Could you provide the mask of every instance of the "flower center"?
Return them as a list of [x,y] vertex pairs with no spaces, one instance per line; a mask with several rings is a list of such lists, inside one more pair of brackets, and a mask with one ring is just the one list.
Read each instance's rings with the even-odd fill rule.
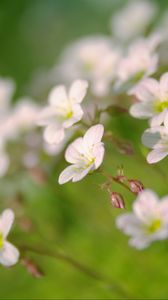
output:
[[3,246],[3,236],[1,232],[0,233],[0,248],[4,247]]
[[162,223],[160,219],[155,219],[157,220],[153,220],[150,225],[147,225],[147,229],[146,227],[148,233],[151,234],[157,232],[161,227]]
[[68,111],[66,115],[66,119],[70,119],[73,115],[73,113],[71,109],[70,111]]
[[168,100],[164,101],[162,101],[162,102],[158,100],[158,101],[155,102],[154,106],[154,110],[157,112],[161,112],[165,109],[168,108]]

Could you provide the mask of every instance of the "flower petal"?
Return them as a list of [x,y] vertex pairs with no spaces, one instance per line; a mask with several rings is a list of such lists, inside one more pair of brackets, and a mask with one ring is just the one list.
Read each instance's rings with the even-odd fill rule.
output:
[[141,250],[146,248],[150,245],[151,241],[150,239],[149,239],[145,236],[136,236],[138,237],[134,237],[129,240],[129,245],[138,249]]
[[54,125],[49,125],[49,126],[45,128],[44,133],[44,138],[47,143],[52,144],[58,144],[63,141],[65,135],[64,128],[62,127],[57,127],[57,125],[53,124]]
[[70,101],[72,104],[77,103],[81,103],[86,94],[88,86],[88,82],[84,80],[77,80],[75,81],[74,81],[70,89],[69,93],[69,97]]
[[133,206],[133,210],[135,213],[135,214],[142,222],[147,223],[149,222],[151,218],[157,219],[158,217],[158,209],[159,203],[157,195],[151,190],[146,189],[139,194],[136,201],[134,202]]
[[100,168],[98,167],[102,164],[104,156],[105,151],[104,146],[104,144],[102,143],[100,143],[96,145],[95,146],[93,149],[93,156],[95,157],[95,161],[94,163],[95,169]]
[[150,152],[147,156],[147,159],[148,163],[153,164],[153,163],[157,163],[158,162],[164,158],[168,155],[168,148],[167,150],[163,148],[164,149],[159,148],[161,149],[155,149]]
[[2,214],[0,216],[0,231],[3,235],[3,238],[6,238],[10,230],[14,220],[14,213],[11,209],[8,209],[4,210]]
[[19,258],[19,252],[17,248],[10,243],[6,241],[5,241],[2,249],[0,249],[0,263],[7,267],[9,267],[17,263]]
[[72,126],[74,124],[78,122],[82,119],[83,115],[83,111],[80,105],[78,104],[74,104],[72,109],[73,111],[73,116],[65,121],[63,124],[64,128],[68,128]]
[[161,76],[160,83],[160,91],[162,99],[164,99],[166,102],[168,98],[168,72],[167,72]]
[[4,176],[6,173],[8,169],[10,162],[9,156],[4,152],[2,150],[0,153],[0,177]]
[[49,101],[50,105],[55,106],[65,106],[67,103],[68,99],[65,87],[64,85],[59,85],[61,86],[57,86],[52,89],[49,95]]
[[145,132],[143,134],[141,139],[143,144],[147,147],[150,148],[154,148],[158,143],[161,139],[161,135],[165,130],[163,126],[159,126],[157,127],[153,127],[149,129],[145,130]]
[[153,127],[159,126],[164,122],[167,111],[167,109],[165,109],[165,110],[153,117],[152,118],[150,121],[150,126]]
[[81,162],[81,155],[83,151],[83,138],[79,137],[81,138],[78,138],[67,147],[65,154],[65,158],[67,162],[74,164]]
[[144,101],[151,101],[158,98],[159,94],[159,86],[158,81],[152,78],[148,78],[143,80],[140,83],[135,86],[135,88],[132,88],[129,94],[131,95],[135,95],[139,100]]
[[59,184],[63,184],[71,180],[72,180],[73,176],[76,174],[77,170],[76,166],[74,165],[70,165],[72,166],[69,166],[61,172],[60,176],[59,177],[58,182]]
[[97,143],[101,142],[101,138],[102,139],[104,133],[104,129],[103,125],[99,124],[98,124],[96,125],[95,125],[88,129],[83,138],[83,142],[86,147],[86,148],[90,148],[91,147]]
[[135,235],[139,234],[142,230],[141,229],[141,223],[139,219],[132,213],[126,213],[117,217],[116,222],[116,226],[126,234],[129,235]]
[[149,118],[153,116],[153,111],[152,102],[139,102],[141,103],[136,103],[131,106],[130,109],[130,114],[134,117],[138,118],[143,119]]

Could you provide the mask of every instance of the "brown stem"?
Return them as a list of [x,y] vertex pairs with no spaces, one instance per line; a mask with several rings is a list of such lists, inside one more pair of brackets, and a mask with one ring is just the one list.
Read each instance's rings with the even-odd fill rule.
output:
[[47,249],[43,249],[42,247],[37,247],[26,245],[22,245],[18,246],[23,252],[23,253],[27,252],[31,252],[35,253],[39,255],[42,255],[58,259],[68,263],[69,264],[80,271],[84,273],[90,277],[106,285],[106,287],[113,291],[117,293],[122,297],[124,297],[124,299],[131,299],[130,295],[128,295],[126,291],[119,285],[113,282],[108,278],[87,266],[86,266],[69,256],[63,253],[56,251],[53,252]]

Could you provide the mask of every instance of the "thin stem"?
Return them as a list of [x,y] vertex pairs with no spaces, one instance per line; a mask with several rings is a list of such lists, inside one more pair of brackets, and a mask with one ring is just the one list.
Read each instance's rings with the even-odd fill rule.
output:
[[87,266],[81,263],[69,256],[63,253],[56,251],[53,252],[47,249],[43,249],[42,247],[37,247],[26,245],[20,245],[19,248],[20,249],[24,252],[22,253],[28,252],[32,252],[37,254],[46,256],[61,260],[69,264],[80,271],[84,273],[90,277],[106,285],[106,287],[113,291],[117,293],[125,299],[131,299],[130,297],[124,289],[119,285],[111,281],[110,279]]

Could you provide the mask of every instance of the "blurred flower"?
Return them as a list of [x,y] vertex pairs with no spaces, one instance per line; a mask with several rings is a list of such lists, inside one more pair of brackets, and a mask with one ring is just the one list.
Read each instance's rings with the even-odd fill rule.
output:
[[130,94],[134,94],[140,102],[138,103],[133,104],[130,109],[130,114],[135,117],[138,118],[142,119],[151,118],[151,123],[150,121],[151,126],[158,126],[162,124],[164,120],[166,112],[168,111],[168,73],[166,73],[161,76],[159,83],[156,79],[150,78],[149,78],[142,80],[137,86],[132,89]]
[[122,195],[116,192],[111,192],[110,196],[112,204],[113,207],[115,208],[124,209],[125,207],[125,203],[123,198]]
[[66,91],[65,86],[61,85],[53,88],[49,96],[49,105],[43,109],[39,117],[38,122],[38,126],[46,126],[44,133],[44,138],[46,142],[51,144],[53,143],[58,144],[64,139],[65,135],[65,129],[70,128],[74,124],[78,122],[82,119],[83,115],[83,111],[80,104],[83,100],[85,96],[87,91],[88,85],[87,81],[81,80],[77,80],[72,83],[68,93]]
[[164,197],[160,201],[155,193],[151,190],[143,190],[138,196],[136,200],[133,205],[133,212],[124,214],[118,217],[116,223],[117,227],[122,230],[126,234],[131,236],[129,243],[132,246],[138,249],[142,249],[148,247],[153,241],[158,240],[162,240],[168,238],[168,196]]
[[12,210],[11,209],[8,209],[4,210],[0,217],[0,263],[5,266],[8,267],[13,265],[17,263],[19,258],[19,251],[10,243],[6,240],[8,234],[10,230],[14,220],[14,214]]
[[146,130],[142,136],[142,143],[149,148],[154,149],[147,155],[147,159],[148,163],[155,163],[161,160],[167,156],[168,154],[168,112],[165,117],[164,124],[164,126],[160,126],[152,127]]
[[61,58],[59,66],[55,69],[59,76],[62,76],[63,79],[68,81],[76,79],[80,77],[89,80],[92,92],[98,96],[103,96],[109,92],[110,84],[115,77],[116,72],[116,68],[120,57],[120,52],[118,48],[112,43],[111,39],[105,36],[92,36],[84,38],[76,42],[67,48],[63,54]]
[[127,41],[134,38],[139,35],[143,34],[151,23],[155,16],[157,11],[157,8],[154,2],[154,1],[135,0],[137,1],[129,1],[127,5],[121,9],[120,8],[119,12],[112,16],[111,23],[111,28],[114,35],[117,38],[124,41]]
[[9,157],[6,152],[5,149],[5,147],[3,142],[1,139],[0,144],[0,177],[3,177],[6,173],[8,169],[9,165],[10,162]]
[[104,131],[103,125],[99,124],[95,125],[88,129],[83,138],[82,137],[78,138],[73,142],[69,145],[65,153],[65,158],[68,162],[72,164],[65,169],[59,176],[59,184],[63,184],[70,181],[76,182],[84,178],[88,173],[93,171],[98,168],[102,163],[104,155],[104,145],[101,141]]
[[120,63],[119,63],[117,75],[118,79],[117,86],[119,86],[125,83],[131,79],[134,84],[134,85],[143,78],[148,76],[152,74],[156,71],[158,62],[158,56],[155,52],[155,48],[158,46],[159,40],[155,37],[157,36],[153,36],[149,39],[139,39],[136,41],[129,47],[127,55],[121,59]]
[[14,82],[10,79],[8,79],[0,78],[0,116],[1,118],[4,117],[4,113],[5,115],[8,111],[9,107],[9,103],[14,92],[15,86]]

